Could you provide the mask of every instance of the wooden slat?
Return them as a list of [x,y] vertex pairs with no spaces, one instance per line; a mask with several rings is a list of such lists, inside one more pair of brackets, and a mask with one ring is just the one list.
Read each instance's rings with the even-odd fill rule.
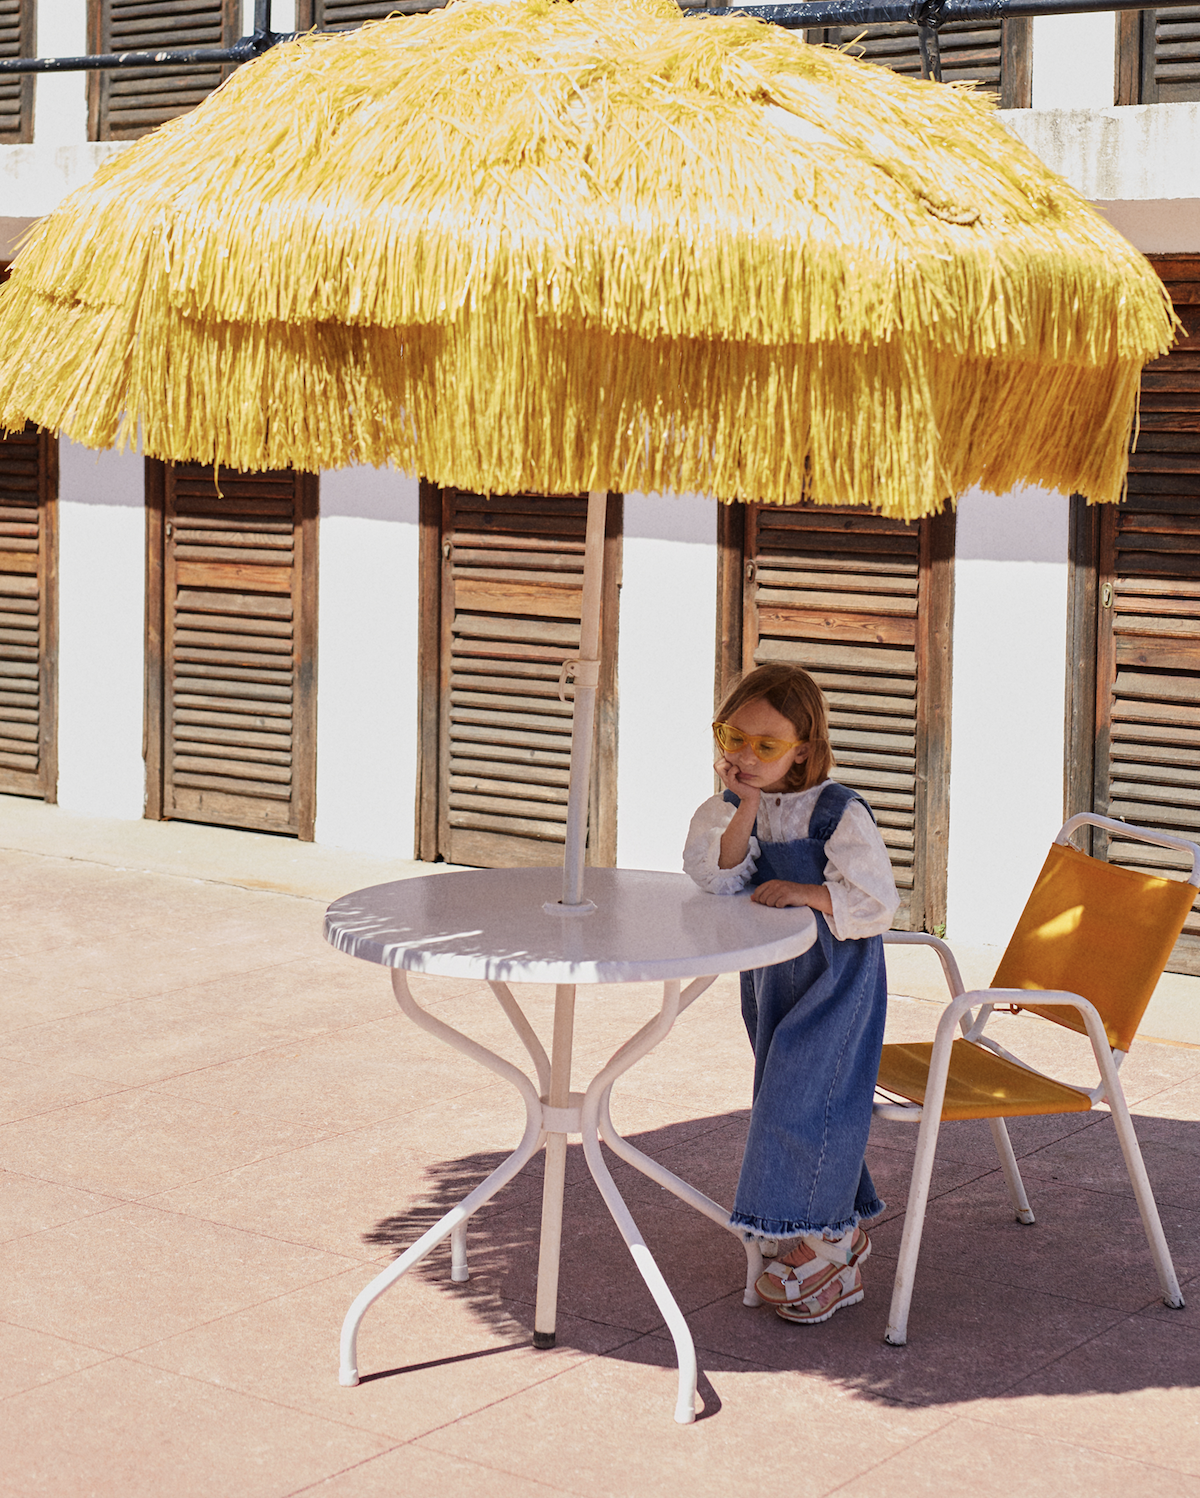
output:
[[[1000,22],[982,23],[968,21],[946,23],[939,30],[943,82],[973,82],[987,92],[1000,93],[1004,63],[1011,67],[1021,59],[1025,32],[1016,32],[1005,38]],[[885,23],[827,30],[821,40],[841,46],[852,54],[914,78],[922,76],[917,27],[906,23]],[[1022,107],[1026,100],[1005,96],[1005,107]]]
[[[150,66],[89,74],[89,137],[101,140],[133,139],[197,106],[231,74],[233,64],[203,66]],[[182,47],[229,47],[241,34],[241,0],[93,0],[89,8],[89,46],[93,52],[159,51]]]
[[48,435],[29,428],[0,439],[0,790],[54,801],[56,793],[56,714],[57,442]]
[[[423,856],[490,865],[551,863],[561,858],[573,710],[570,693],[560,701],[558,686],[562,662],[578,650],[586,497],[525,495],[486,497],[425,487],[422,494],[423,615],[421,685],[420,848]],[[620,502],[610,498],[603,628],[606,632],[588,860],[611,863],[615,856],[615,724],[612,713]]]
[[[35,84],[34,75],[7,74],[0,77],[0,144],[9,145],[28,143],[33,139],[34,94]],[[9,0],[0,10],[0,59],[35,56],[35,0]]]
[[[930,521],[913,527],[865,512],[806,506],[748,508],[740,540],[741,661],[744,666],[782,660],[805,666],[827,695],[838,779],[862,793],[876,814],[904,899],[895,923],[934,927],[944,922],[946,806],[930,804],[929,785],[943,782],[948,715],[929,733],[930,697],[949,695],[950,570],[953,546]],[[939,763],[929,767],[930,743]],[[718,621],[723,638],[729,624]]]
[[[1154,392],[1170,392],[1169,405],[1161,398],[1133,456],[1128,497],[1119,509],[1106,507],[1099,520],[1097,576],[1095,809],[1149,827],[1194,837],[1200,834],[1200,390],[1189,340],[1145,371],[1143,402]],[[1200,290],[1200,257],[1164,257],[1154,263],[1181,308],[1195,307],[1194,289]],[[1173,853],[1097,836],[1095,850],[1126,866],[1162,870],[1181,867]],[[1200,973],[1200,924],[1186,926],[1168,965],[1169,970]],[[1152,13],[1140,36],[1147,45],[1154,22],[1161,40],[1164,15],[1182,27],[1185,15],[1175,11]]]
[[[313,777],[315,553],[316,481],[297,474],[218,474],[192,465],[151,465],[157,481],[148,485],[152,566],[151,639],[148,645],[148,814],[312,836],[314,797]],[[235,541],[233,560],[221,560],[222,541]]]
[[1200,100],[1200,5],[1154,11],[1154,58],[1153,62],[1155,98],[1144,102],[1179,102]]
[[296,0],[296,25],[301,30],[312,28],[331,31],[354,29],[368,21],[385,19],[393,15],[413,14],[443,8],[448,0]]

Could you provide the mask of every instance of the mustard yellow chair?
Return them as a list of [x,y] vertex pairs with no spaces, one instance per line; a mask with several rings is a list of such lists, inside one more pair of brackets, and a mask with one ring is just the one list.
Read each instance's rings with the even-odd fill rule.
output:
[[[1088,1111],[1103,1101],[1109,1105],[1167,1306],[1182,1307],[1183,1300],[1117,1072],[1200,886],[1200,847],[1188,841],[1088,813],[1070,817],[1058,834],[989,988],[965,993],[952,951],[937,938],[916,933],[887,933],[885,944],[929,944],[939,955],[951,994],[932,1043],[884,1045],[874,1112],[883,1117],[920,1123],[918,1140],[885,1342],[903,1346],[940,1122],[971,1118],[988,1119],[1018,1221],[1034,1221],[1003,1119]],[[997,1006],[1018,1008],[1089,1036],[1101,1080],[1091,1091],[1063,1084],[1032,1069],[983,1033]],[[1180,849],[1193,859],[1187,881],[1149,875],[1102,862],[1068,845],[1072,833],[1085,823],[1116,832],[1122,837]]]

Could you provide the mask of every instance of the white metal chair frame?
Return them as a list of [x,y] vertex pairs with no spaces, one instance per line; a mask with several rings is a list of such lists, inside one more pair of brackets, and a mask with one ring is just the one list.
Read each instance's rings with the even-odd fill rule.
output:
[[[956,1029],[967,1039],[1036,1074],[1043,1075],[982,1033],[997,1004],[1053,1004],[1076,1008],[1082,1018],[1101,1077],[1100,1085],[1084,1093],[1093,1104],[1108,1101],[1166,1305],[1181,1309],[1184,1303],[1118,1073],[1126,1053],[1110,1048],[1103,1021],[1093,1005],[1078,994],[1060,991],[984,989],[965,991],[956,960],[946,942],[925,933],[888,932],[883,936],[884,944],[932,946],[939,958],[952,996],[935,1030],[924,1106],[885,1098],[874,1105],[875,1116],[920,1125],[885,1342],[895,1346],[904,1345],[953,1043]],[[1110,818],[1083,812],[1068,819],[1053,841],[1065,845],[1078,827],[1089,824],[1134,839],[1180,850],[1192,856],[1192,869],[1187,882],[1200,888],[1200,846],[1183,838],[1147,830]],[[1016,1219],[1026,1225],[1035,1221],[1003,1118],[988,1119]]]

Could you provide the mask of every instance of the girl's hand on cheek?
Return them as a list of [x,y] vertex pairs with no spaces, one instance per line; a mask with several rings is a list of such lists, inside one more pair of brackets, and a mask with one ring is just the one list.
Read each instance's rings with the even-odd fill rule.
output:
[[736,794],[738,790],[737,773],[736,769],[727,758],[722,757],[715,762],[714,770],[724,786]]
[[726,788],[743,800],[749,797],[754,798],[759,794],[758,789],[745,784],[740,780],[737,768],[731,761],[723,757],[715,763],[714,768],[718,776]]

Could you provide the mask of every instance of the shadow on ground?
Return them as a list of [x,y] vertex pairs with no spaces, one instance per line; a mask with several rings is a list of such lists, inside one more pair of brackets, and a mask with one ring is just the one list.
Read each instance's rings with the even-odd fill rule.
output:
[[[1053,1120],[1016,1120],[1011,1130],[1038,1222],[1027,1228],[1014,1221],[985,1124],[945,1125],[927,1218],[906,1348],[882,1344],[916,1131],[901,1125],[875,1126],[868,1160],[888,1210],[870,1226],[875,1250],[864,1274],[868,1300],[819,1327],[797,1328],[741,1303],[746,1259],[736,1240],[606,1152],[611,1171],[688,1319],[703,1368],[714,1377],[723,1371],[800,1370],[817,1373],[862,1397],[925,1406],[1009,1396],[1127,1391],[1200,1385],[1200,1361],[1195,1354],[1195,1311],[1164,1308],[1111,1121],[1104,1113]],[[578,1145],[569,1148],[559,1305],[559,1345],[662,1366],[675,1364],[670,1338],[589,1174]],[[498,1196],[473,1218],[469,1234],[470,1282],[450,1281],[448,1242],[413,1271],[446,1294],[464,1298],[473,1313],[507,1340],[532,1333],[539,1227],[538,1199],[527,1189],[518,1201]],[[1200,1196],[1195,1169],[1200,1123],[1142,1117],[1137,1124],[1180,1280],[1200,1305]],[[749,1114],[737,1111],[630,1135],[630,1141],[723,1203],[732,1200]],[[432,1166],[427,1196],[366,1232],[364,1242],[402,1251],[502,1161],[501,1153],[479,1153]],[[525,1179],[540,1172],[541,1156],[528,1166]]]

